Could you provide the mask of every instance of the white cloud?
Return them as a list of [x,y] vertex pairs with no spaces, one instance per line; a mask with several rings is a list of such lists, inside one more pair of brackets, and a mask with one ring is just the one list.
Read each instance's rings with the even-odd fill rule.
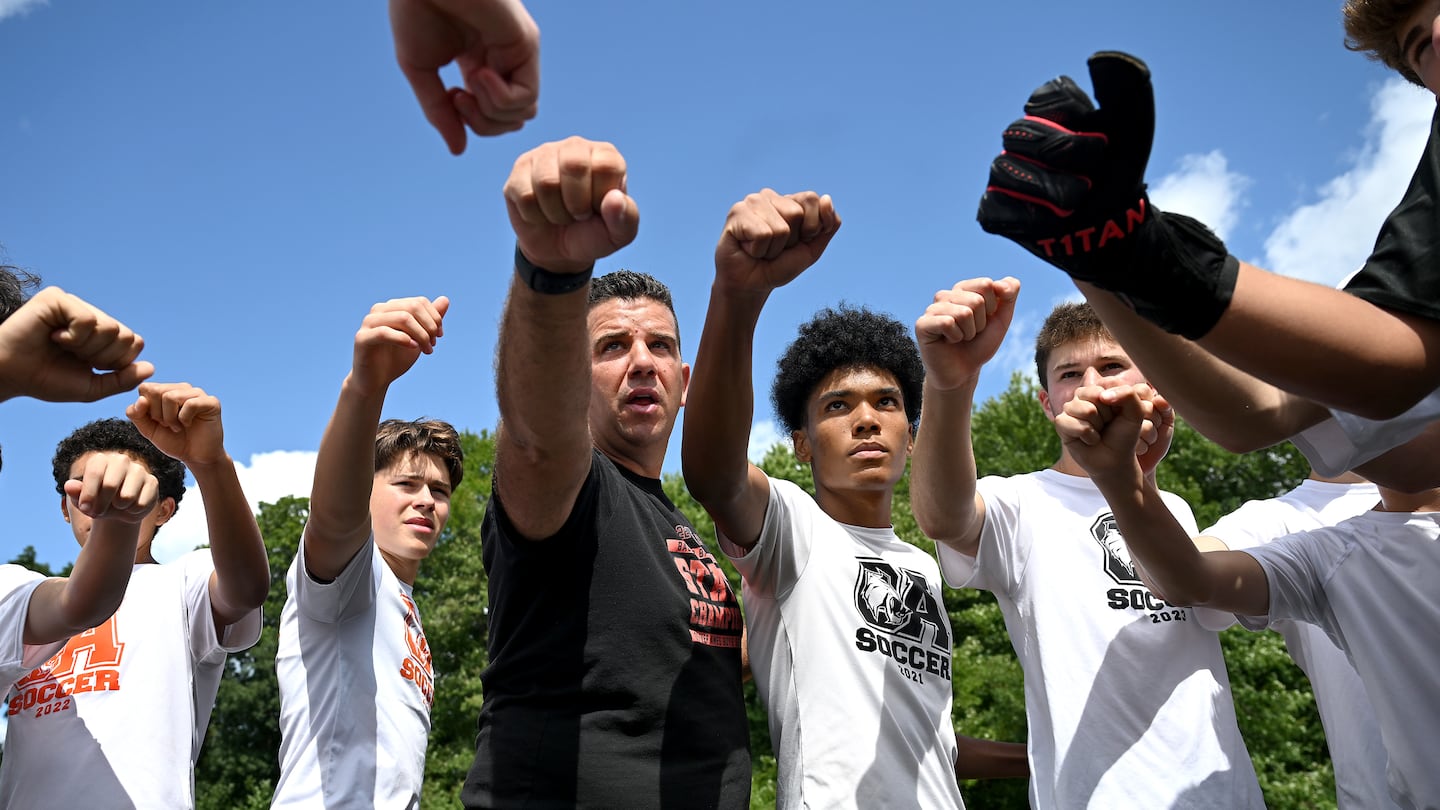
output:
[[1260,265],[1272,271],[1333,286],[1362,265],[1373,246],[1382,221],[1398,202],[1410,180],[1427,137],[1435,103],[1429,94],[1397,78],[1382,86],[1372,102],[1372,114],[1361,148],[1353,155],[1351,168],[1320,187],[1318,201],[1298,208],[1283,219],[1266,240]]
[[747,452],[747,456],[752,463],[758,464],[775,444],[788,441],[788,436],[782,433],[776,423],[772,420],[763,420],[752,424]]
[[37,6],[46,4],[49,0],[0,0],[0,20],[13,16],[25,13]]
[[[261,502],[274,502],[287,495],[309,496],[317,453],[313,451],[274,451],[252,455],[248,465],[237,462],[237,472],[251,508],[257,511]],[[153,552],[158,562],[169,562],[196,547],[208,544],[204,503],[198,488],[192,485],[188,487],[174,518],[161,528],[157,535]]]
[[1238,221],[1240,210],[1244,205],[1243,194],[1252,182],[1246,176],[1229,170],[1227,159],[1217,150],[1208,153],[1187,155],[1181,158],[1179,169],[1150,186],[1150,196],[1160,210],[1184,214],[1209,225],[1223,240]]

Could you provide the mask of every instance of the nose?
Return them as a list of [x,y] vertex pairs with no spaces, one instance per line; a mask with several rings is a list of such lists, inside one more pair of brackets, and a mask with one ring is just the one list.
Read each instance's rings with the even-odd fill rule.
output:
[[428,486],[421,486],[418,491],[414,500],[416,508],[421,509],[433,509],[435,504],[435,499],[433,494]]
[[1102,377],[1097,369],[1092,366],[1086,368],[1082,378],[1082,384],[1085,386],[1094,386],[1101,383]]
[[853,412],[852,433],[857,436],[879,432],[880,426],[876,411],[869,402],[861,402]]
[[656,370],[655,357],[644,341],[638,339],[631,345],[629,374],[633,376],[646,376],[654,374]]

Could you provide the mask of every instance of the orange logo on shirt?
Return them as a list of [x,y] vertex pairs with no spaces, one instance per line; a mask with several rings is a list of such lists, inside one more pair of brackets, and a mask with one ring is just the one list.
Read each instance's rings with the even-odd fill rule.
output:
[[72,637],[63,649],[44,664],[15,683],[15,694],[8,704],[7,715],[13,716],[33,709],[35,718],[72,708],[71,694],[120,690],[120,666],[125,644],[118,641],[117,619],[113,616],[103,624]]
[[692,641],[714,647],[738,648],[743,627],[743,618],[724,573],[693,532],[684,526],[676,526],[680,539],[667,539],[667,548],[678,571],[689,592],[691,605],[690,630]]
[[405,606],[405,638],[408,654],[401,666],[400,673],[402,677],[415,683],[421,692],[427,707],[433,704],[434,682],[432,656],[420,622],[418,612],[414,603],[409,596],[402,593],[401,597]]

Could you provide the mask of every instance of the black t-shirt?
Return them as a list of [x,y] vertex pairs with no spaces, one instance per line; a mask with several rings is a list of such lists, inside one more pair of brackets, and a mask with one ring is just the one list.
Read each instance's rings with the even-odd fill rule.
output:
[[1437,196],[1440,192],[1440,106],[1437,107],[1423,156],[1401,201],[1384,222],[1373,251],[1363,268],[1346,285],[1345,290],[1381,307],[1433,319],[1440,319],[1440,253],[1440,211],[1437,207]]
[[664,494],[659,481],[634,475],[598,452],[567,522],[556,535],[539,543],[519,537],[504,514],[497,480],[482,528],[483,558],[489,578],[489,665],[481,675],[484,690],[476,757],[461,795],[466,807],[748,808],[750,779],[747,720],[742,696],[739,645],[744,621],[724,575],[685,518]]

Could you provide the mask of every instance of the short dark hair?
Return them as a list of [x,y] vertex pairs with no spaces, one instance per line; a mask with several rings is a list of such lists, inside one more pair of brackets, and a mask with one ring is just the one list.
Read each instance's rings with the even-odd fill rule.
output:
[[[678,317],[675,311],[671,292],[667,286],[654,277],[647,274],[626,269],[619,269],[601,276],[594,278],[589,287],[588,306],[592,308],[610,299],[631,300],[649,299],[664,305],[671,313],[676,323],[678,333]],[[676,338],[678,346],[679,334]]]
[[1424,86],[1419,76],[1413,71],[1401,50],[1396,36],[1400,28],[1422,4],[1416,0],[1346,0],[1342,12],[1346,36],[1344,43],[1347,49],[1362,53],[1372,60],[1381,62],[1415,85]]
[[40,284],[40,277],[12,265],[0,264],[0,322],[6,320],[28,300],[30,292]]
[[118,418],[108,418],[90,422],[74,431],[59,443],[52,459],[52,471],[57,493],[64,494],[64,483],[71,478],[71,468],[76,460],[90,452],[122,452],[145,464],[158,481],[158,499],[172,498],[177,506],[184,496],[186,468],[183,463],[165,454],[141,434],[131,421]]
[[401,459],[422,454],[432,455],[440,461],[448,473],[452,490],[458,488],[463,478],[463,451],[458,431],[449,422],[423,418],[411,421],[395,419],[386,420],[379,425],[375,441],[374,469],[376,473],[386,469]]
[[808,400],[826,376],[837,370],[874,369],[892,373],[900,387],[906,413],[912,428],[918,423],[923,395],[924,368],[917,347],[906,326],[892,317],[863,308],[853,308],[842,303],[838,308],[825,308],[799,328],[799,334],[778,360],[776,376],[772,385],[771,400],[777,416],[788,433],[804,428]]
[[1038,378],[1042,389],[1048,390],[1048,376],[1047,369],[1048,359],[1054,350],[1060,346],[1082,340],[1098,340],[1115,341],[1111,333],[1088,303],[1065,302],[1055,307],[1041,326],[1036,338],[1035,361]]

